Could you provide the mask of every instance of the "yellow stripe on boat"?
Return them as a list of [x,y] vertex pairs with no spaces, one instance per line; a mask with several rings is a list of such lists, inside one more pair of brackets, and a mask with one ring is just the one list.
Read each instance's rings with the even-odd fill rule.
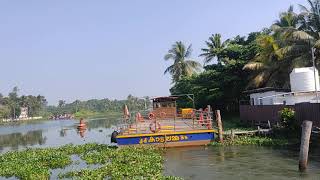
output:
[[173,126],[161,126],[162,129],[173,129],[175,127]]
[[167,135],[184,134],[188,134],[205,133],[217,133],[217,131],[212,129],[208,130],[200,130],[184,131],[167,132],[169,133],[165,132],[163,132],[148,134],[140,134],[123,135],[118,135],[117,138],[124,138],[139,137],[152,136]]
[[172,130],[168,130],[170,129],[166,130],[163,129],[159,131],[162,132],[175,132]]

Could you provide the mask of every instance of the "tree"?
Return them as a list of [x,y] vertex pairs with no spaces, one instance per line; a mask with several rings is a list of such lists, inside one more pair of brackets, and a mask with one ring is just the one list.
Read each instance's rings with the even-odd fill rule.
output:
[[10,110],[8,106],[0,105],[0,119],[5,119],[9,117],[10,117]]
[[0,93],[0,104],[1,106],[4,102],[3,98],[5,97]]
[[167,60],[173,60],[173,64],[167,68],[164,72],[164,75],[168,73],[172,75],[172,79],[174,83],[181,79],[181,78],[186,76],[190,76],[194,73],[200,71],[201,67],[200,63],[191,59],[190,58],[192,50],[191,45],[188,46],[188,48],[180,41],[172,45],[172,47],[165,56],[164,59]]
[[58,103],[58,107],[60,107],[60,108],[64,106],[65,106],[66,103],[65,100],[59,100]]
[[[283,56],[280,50],[280,46],[273,36],[271,35],[260,35],[256,40],[256,41],[259,46],[261,50],[253,59],[244,66],[243,70],[247,70],[252,73],[251,74],[250,80],[248,86],[249,88],[252,87],[254,88],[266,86],[277,86],[278,82],[277,83],[279,73],[276,71],[281,71],[281,64]],[[280,84],[283,83],[282,81]]]
[[213,36],[209,37],[209,41],[205,41],[207,48],[202,48],[203,53],[199,55],[203,57],[204,57],[204,63],[206,64],[210,62],[215,58],[217,59],[217,63],[222,63],[223,61],[223,51],[226,46],[227,46],[228,40],[223,42],[222,42],[220,34],[213,34],[211,35]]
[[[190,77],[184,77],[175,83],[173,87],[170,90],[171,94],[194,94],[196,108],[203,108],[210,104],[215,109],[221,109],[230,112],[236,112],[239,106],[238,105],[239,101],[243,96],[242,91],[244,91],[247,83],[248,73],[242,70],[243,66],[251,59],[255,56],[258,51],[258,47],[256,43],[256,37],[261,34],[257,32],[250,33],[248,37],[237,36],[234,38],[228,40],[228,45],[224,47],[223,51],[221,51],[221,57],[223,57],[223,63],[214,64],[205,66],[203,72],[194,75]],[[188,99],[180,100],[178,102],[178,107],[192,107],[192,103]]]
[[276,22],[272,25],[273,29],[282,28],[296,28],[298,25],[299,16],[294,12],[294,8],[291,4],[286,12],[284,12],[280,13],[279,18]]
[[11,109],[11,115],[13,119],[17,117],[20,113],[19,101],[18,92],[19,91],[18,87],[14,87],[12,91],[9,93],[7,103]]
[[294,13],[293,6],[290,6],[288,10],[279,15],[279,19],[271,26],[272,32],[270,33],[260,35],[256,41],[260,48],[260,50],[252,60],[244,66],[244,69],[250,71],[251,77],[247,88],[255,88],[268,86],[286,88],[290,88],[289,75],[293,68],[309,66],[311,65],[311,47],[316,45],[316,37],[311,36],[308,32],[308,29],[315,29],[313,28],[308,28],[310,25],[307,20],[310,15],[306,12],[299,14]]

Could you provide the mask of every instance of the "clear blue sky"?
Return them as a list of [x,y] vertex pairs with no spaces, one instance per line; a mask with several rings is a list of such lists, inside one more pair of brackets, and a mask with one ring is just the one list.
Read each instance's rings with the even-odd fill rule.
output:
[[192,56],[203,62],[198,56],[205,42],[212,33],[221,33],[224,39],[238,35],[246,35],[250,32],[260,30],[264,27],[269,27],[277,18],[280,12],[285,10],[291,5],[306,4],[305,0],[188,0],[160,0],[156,1],[144,0],[89,1],[81,0],[62,0],[52,1],[40,0],[36,1],[30,0],[1,0],[0,5],[0,92],[5,95],[15,86],[19,87],[21,94],[41,94],[47,97],[49,104],[56,104],[59,99],[64,99],[70,102],[76,99],[83,100],[93,98],[111,98],[124,99],[129,94],[140,96],[168,95],[171,81],[169,74],[164,77],[163,72],[170,63],[163,61],[163,56],[174,42],[180,40],[186,43],[192,43],[194,50]]

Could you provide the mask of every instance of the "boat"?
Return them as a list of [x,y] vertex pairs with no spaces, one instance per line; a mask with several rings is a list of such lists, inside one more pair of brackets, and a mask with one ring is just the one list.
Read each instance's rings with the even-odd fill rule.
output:
[[124,108],[124,118],[123,123],[119,125],[118,130],[113,132],[111,136],[111,142],[117,143],[119,146],[136,145],[153,145],[163,147],[195,146],[200,145],[206,145],[213,141],[217,132],[214,127],[212,121],[213,114],[209,105],[205,110],[197,110],[193,108],[184,108],[177,110],[177,102],[178,96],[167,96],[165,97],[156,97],[152,99],[152,107],[149,111],[143,112],[137,112],[134,114],[130,114],[127,107]]

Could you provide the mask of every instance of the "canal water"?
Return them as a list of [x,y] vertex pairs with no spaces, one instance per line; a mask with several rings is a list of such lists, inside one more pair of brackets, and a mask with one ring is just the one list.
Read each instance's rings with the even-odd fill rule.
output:
[[[165,160],[164,165],[165,167],[164,174],[182,177],[185,179],[313,179],[320,180],[320,149],[311,149],[308,170],[306,173],[299,173],[297,164],[299,151],[295,148],[277,148],[249,146],[219,147],[208,147],[170,148],[166,150],[164,156]],[[110,135],[113,131],[118,120],[116,119],[101,119],[87,120],[87,131],[78,132],[76,127],[79,121],[71,120],[58,120],[34,122],[12,123],[0,125],[0,154],[14,150],[21,150],[26,148],[43,147],[55,147],[67,144],[83,144],[93,142],[106,144],[110,144]]]

